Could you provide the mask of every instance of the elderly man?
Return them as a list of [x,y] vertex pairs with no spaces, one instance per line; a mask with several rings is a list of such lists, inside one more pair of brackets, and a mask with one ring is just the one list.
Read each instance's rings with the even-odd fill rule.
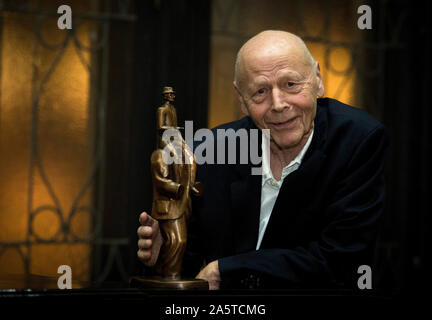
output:
[[[184,261],[184,273],[197,272],[196,277],[209,281],[211,290],[223,287],[354,287],[357,283],[359,265],[371,265],[379,220],[383,210],[385,194],[383,167],[387,138],[383,126],[366,113],[329,98],[322,98],[324,91],[319,65],[312,57],[303,41],[295,35],[280,31],[265,31],[248,40],[239,51],[236,62],[234,87],[246,118],[218,127],[224,129],[270,129],[270,155],[263,154],[262,175],[251,175],[248,165],[199,165],[197,179],[204,184],[203,197],[194,203],[192,222],[190,226],[188,249]],[[160,233],[157,222],[144,212],[140,217],[138,256],[146,266],[153,264],[161,245],[154,241]]]

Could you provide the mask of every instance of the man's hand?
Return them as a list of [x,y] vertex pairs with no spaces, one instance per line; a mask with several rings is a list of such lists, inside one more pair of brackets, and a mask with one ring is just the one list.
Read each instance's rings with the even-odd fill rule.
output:
[[154,266],[158,258],[159,253],[161,247],[163,243],[163,239],[160,230],[158,221],[153,218],[145,212],[140,214],[139,220],[141,225],[138,229],[138,249],[137,255],[144,265],[149,267]]
[[208,281],[210,290],[218,290],[220,287],[220,281],[221,281],[218,264],[218,260],[215,260],[203,268],[196,277],[198,279],[202,279]]

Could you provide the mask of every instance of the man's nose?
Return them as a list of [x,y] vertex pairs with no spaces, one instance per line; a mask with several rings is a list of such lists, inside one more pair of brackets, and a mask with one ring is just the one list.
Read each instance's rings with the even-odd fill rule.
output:
[[275,111],[279,112],[281,111],[287,106],[285,102],[284,101],[284,93],[280,90],[277,88],[273,88],[272,91],[272,109]]

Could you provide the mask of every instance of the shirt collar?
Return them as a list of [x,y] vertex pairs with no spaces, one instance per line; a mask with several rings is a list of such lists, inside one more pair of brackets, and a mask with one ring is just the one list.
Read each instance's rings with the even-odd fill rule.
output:
[[[262,184],[263,186],[268,179],[273,179],[273,175],[271,170],[270,165],[269,153],[264,151],[267,150],[267,146],[270,142],[269,138],[266,138],[264,133],[263,135],[262,142]],[[313,136],[314,132],[313,128],[312,131],[306,143],[302,149],[299,153],[287,166],[283,168],[282,173],[282,178],[280,182],[284,181],[282,180],[293,170],[289,170],[292,166],[297,165],[297,168],[301,164],[304,157],[312,141]]]

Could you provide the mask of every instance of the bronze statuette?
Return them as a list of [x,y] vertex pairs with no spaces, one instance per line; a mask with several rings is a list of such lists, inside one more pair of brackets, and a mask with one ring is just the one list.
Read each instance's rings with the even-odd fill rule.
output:
[[[183,256],[186,248],[187,238],[187,224],[192,213],[191,195],[201,195],[201,184],[195,181],[196,175],[196,163],[192,152],[181,135],[177,122],[177,114],[174,106],[175,92],[171,87],[164,87],[163,94],[165,103],[157,109],[157,149],[151,154],[151,166],[153,189],[152,217],[158,220],[162,236],[164,241],[154,269],[160,277],[147,278],[141,277],[133,277],[131,283],[140,287],[163,289],[199,289],[208,290],[208,282],[198,279],[186,280],[181,278],[181,271]],[[163,138],[164,133],[168,129],[168,135],[171,139]]]

